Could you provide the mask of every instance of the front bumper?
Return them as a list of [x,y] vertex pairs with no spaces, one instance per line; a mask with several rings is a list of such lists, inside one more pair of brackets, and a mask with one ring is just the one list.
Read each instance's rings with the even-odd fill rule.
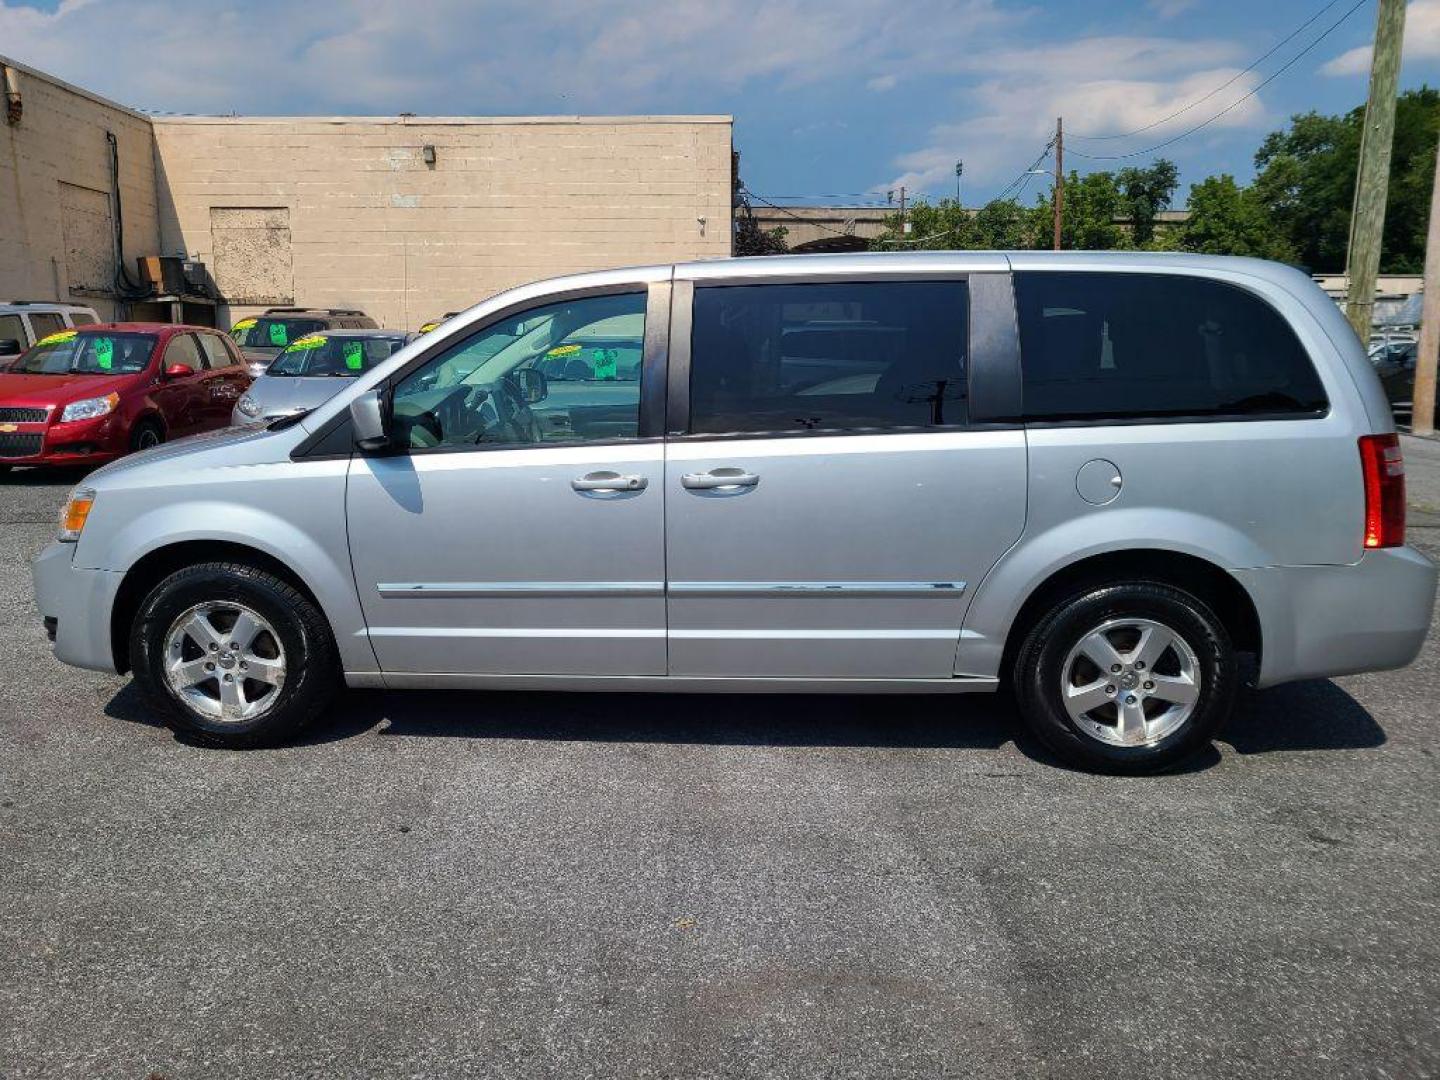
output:
[[12,435],[14,439],[34,443],[17,452],[0,448],[0,463],[13,466],[36,465],[70,466],[100,464],[112,460],[125,452],[126,433],[123,422],[116,413],[102,417],[66,422],[18,424]]
[[1232,571],[1254,600],[1262,628],[1262,658],[1257,686],[1266,687],[1289,681],[1398,668],[1408,665],[1419,653],[1430,627],[1436,593],[1437,569],[1427,557],[1410,547],[1368,550],[1357,563],[1343,566],[1270,567]]
[[72,565],[76,544],[52,542],[33,560],[32,567],[36,602],[48,633],[54,619],[53,652],[61,662],[84,668],[112,673],[117,673],[110,635],[112,610],[124,575],[119,572],[78,568]]

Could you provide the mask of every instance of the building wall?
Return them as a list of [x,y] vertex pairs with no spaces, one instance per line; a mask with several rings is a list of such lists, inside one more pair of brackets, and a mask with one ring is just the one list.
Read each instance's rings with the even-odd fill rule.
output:
[[[220,312],[221,325],[281,300],[304,306],[361,308],[385,326],[411,328],[446,311],[462,309],[510,285],[578,270],[729,255],[731,243],[731,122],[729,117],[542,118],[154,118],[163,251],[184,251],[206,262],[229,305]],[[423,159],[426,144],[436,148],[433,166]]]
[[135,277],[134,257],[158,251],[159,239],[153,142],[149,118],[3,58],[0,62],[18,71],[24,115],[17,126],[0,119],[0,299],[62,300],[89,303],[105,318],[114,314],[111,170],[106,131],[114,132],[119,144],[125,256],[131,275]]

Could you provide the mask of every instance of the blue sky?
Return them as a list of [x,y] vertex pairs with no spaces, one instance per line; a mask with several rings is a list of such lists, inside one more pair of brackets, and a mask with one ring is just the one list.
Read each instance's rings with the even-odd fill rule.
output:
[[[748,187],[769,197],[847,195],[837,201],[862,202],[902,183],[914,194],[954,195],[954,161],[965,161],[965,202],[979,202],[1009,185],[1042,151],[1058,114],[1067,118],[1067,164],[1083,169],[1149,162],[1151,154],[1113,163],[1084,159],[1078,153],[1129,153],[1163,141],[1230,107],[1208,127],[1160,151],[1181,166],[1183,185],[1224,170],[1248,179],[1257,142],[1297,110],[1346,110],[1364,98],[1376,0],[1363,0],[1345,21],[1271,83],[1259,84],[1356,5],[1357,0],[1206,0],[1100,0],[1025,4],[999,0],[412,0],[41,0],[0,0],[0,52],[133,106],[167,111],[303,114],[730,113]],[[1440,85],[1440,0],[1410,0],[1402,86]],[[1310,25],[1250,73],[1245,67],[1313,17]],[[1122,133],[1165,121],[1133,138],[1088,140],[1079,136]],[[1049,184],[1031,176],[1026,199]]]

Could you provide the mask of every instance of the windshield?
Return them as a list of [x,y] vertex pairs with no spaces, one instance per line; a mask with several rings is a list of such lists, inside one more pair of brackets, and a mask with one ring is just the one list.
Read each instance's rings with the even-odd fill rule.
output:
[[262,318],[243,319],[232,326],[230,333],[233,340],[242,348],[283,348],[300,338],[324,329],[324,323],[319,319]]
[[338,337],[320,334],[311,334],[294,340],[266,369],[266,375],[288,377],[355,377],[386,359],[405,344],[404,336],[382,337]]
[[148,364],[157,340],[156,335],[136,333],[102,332],[81,332],[70,330],[57,333],[41,340],[11,367],[11,372],[29,374],[128,374],[142,372]]
[[533,367],[543,372],[551,382],[639,382],[643,334],[643,311],[594,317],[597,311],[623,312],[628,297],[592,298],[586,305],[559,304],[533,312],[508,324],[500,324],[479,335],[470,346],[449,358],[437,372],[437,386],[490,383],[522,366]]

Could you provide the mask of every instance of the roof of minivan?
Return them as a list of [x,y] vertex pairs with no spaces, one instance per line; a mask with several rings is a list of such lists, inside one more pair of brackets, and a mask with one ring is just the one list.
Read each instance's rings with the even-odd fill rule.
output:
[[944,251],[861,253],[828,253],[724,258],[668,264],[650,264],[584,272],[521,284],[480,302],[487,306],[500,299],[517,302],[572,289],[666,281],[672,278],[700,281],[755,279],[905,275],[938,272],[992,272],[1044,270],[1083,270],[1113,272],[1167,270],[1193,274],[1241,275],[1261,279],[1315,302],[1314,293],[1325,296],[1303,271],[1284,264],[1246,257],[1159,252],[1126,252],[980,251]]

